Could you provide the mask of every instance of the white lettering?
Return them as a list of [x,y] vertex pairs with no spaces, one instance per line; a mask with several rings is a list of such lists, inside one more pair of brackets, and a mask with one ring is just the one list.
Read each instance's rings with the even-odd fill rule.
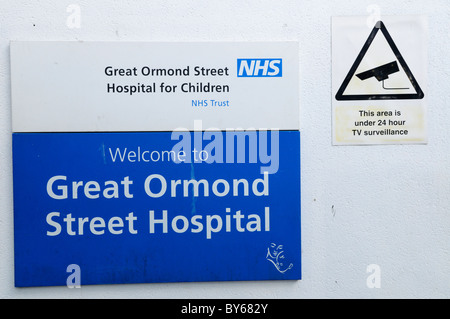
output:
[[[146,194],[151,197],[153,198],[157,198],[162,196],[165,194],[167,187],[167,183],[164,177],[158,174],[152,174],[147,177],[144,184]],[[150,188],[150,182],[155,178],[159,180],[161,184],[159,191],[160,192],[154,193]]]
[[[122,218],[117,216],[112,217],[106,222],[104,218],[100,217],[94,217],[90,219],[89,217],[72,217],[72,214],[67,214],[61,221],[59,212],[51,212],[46,217],[46,223],[55,229],[52,231],[47,231],[47,236],[55,236],[60,235],[63,227],[66,229],[66,233],[70,236],[80,235],[84,235],[85,231],[85,224],[88,224],[88,231],[95,235],[104,235],[107,229],[110,234],[117,235],[123,234],[125,225],[126,224]],[[137,218],[132,211],[125,219],[128,224],[128,230],[130,234],[138,234],[134,227],[134,222]]]
[[65,176],[57,175],[59,176],[55,176],[49,179],[47,185],[47,192],[50,197],[54,199],[66,199],[67,197],[67,186],[57,186],[57,189],[61,191],[60,194],[55,194],[53,191],[53,183],[58,180],[64,180],[64,181],[68,178]]
[[[169,224],[172,231],[179,234],[189,231],[193,233],[200,233],[204,231],[206,239],[212,239],[213,235],[222,231],[229,232],[233,230],[240,232],[250,231],[251,232],[270,231],[270,208],[265,206],[264,217],[258,214],[254,214],[244,215],[239,209],[231,216],[230,208],[226,208],[226,215],[194,215],[190,217],[179,215],[173,217],[169,221],[168,210],[162,210],[162,213],[156,214],[154,210],[149,210],[149,233],[153,234],[159,231],[163,233],[168,233],[169,229]],[[160,223],[160,227],[155,226]]]

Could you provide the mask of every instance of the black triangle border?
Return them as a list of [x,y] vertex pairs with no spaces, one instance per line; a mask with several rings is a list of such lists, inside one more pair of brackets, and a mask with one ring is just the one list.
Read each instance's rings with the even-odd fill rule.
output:
[[[401,99],[421,99],[425,96],[423,92],[404,59],[382,21],[378,21],[369,36],[358,56],[337,93],[335,97],[337,101],[356,100],[378,100]],[[405,72],[414,88],[417,93],[413,94],[388,94],[366,95],[343,95],[344,92],[370,46],[379,30],[382,32],[395,55]]]

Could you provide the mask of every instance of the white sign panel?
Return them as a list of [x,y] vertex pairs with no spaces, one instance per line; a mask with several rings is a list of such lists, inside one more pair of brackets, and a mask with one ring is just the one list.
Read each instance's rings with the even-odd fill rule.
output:
[[225,42],[210,43],[88,42],[11,42],[11,49],[13,112],[13,132],[130,131],[169,131],[179,128],[194,129],[194,120],[202,119],[203,129],[212,128],[298,129],[298,42],[278,42],[274,45],[262,42],[229,43]]

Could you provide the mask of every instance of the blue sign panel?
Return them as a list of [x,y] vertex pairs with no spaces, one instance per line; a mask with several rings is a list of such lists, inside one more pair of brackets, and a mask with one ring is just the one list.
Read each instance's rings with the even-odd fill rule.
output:
[[15,268],[15,286],[42,286],[67,285],[68,266],[75,264],[81,275],[81,285],[99,284],[193,281],[301,279],[300,218],[300,131],[288,131],[190,132],[55,133],[13,133]]

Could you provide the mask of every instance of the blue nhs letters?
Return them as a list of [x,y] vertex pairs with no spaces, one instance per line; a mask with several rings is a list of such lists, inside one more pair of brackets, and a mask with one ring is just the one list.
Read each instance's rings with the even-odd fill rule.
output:
[[237,76],[240,77],[282,77],[282,59],[237,59]]

